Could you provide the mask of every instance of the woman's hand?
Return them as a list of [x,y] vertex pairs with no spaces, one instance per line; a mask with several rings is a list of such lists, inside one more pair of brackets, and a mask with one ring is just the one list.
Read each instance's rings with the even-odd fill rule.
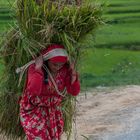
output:
[[43,56],[41,55],[35,59],[35,68],[36,70],[40,70],[42,68],[43,64]]

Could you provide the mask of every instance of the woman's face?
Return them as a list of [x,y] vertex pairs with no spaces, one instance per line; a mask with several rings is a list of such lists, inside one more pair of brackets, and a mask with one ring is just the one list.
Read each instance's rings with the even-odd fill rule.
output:
[[63,67],[65,63],[64,62],[60,62],[54,63],[48,60],[48,66],[51,71],[55,73],[59,71],[57,70],[59,70]]

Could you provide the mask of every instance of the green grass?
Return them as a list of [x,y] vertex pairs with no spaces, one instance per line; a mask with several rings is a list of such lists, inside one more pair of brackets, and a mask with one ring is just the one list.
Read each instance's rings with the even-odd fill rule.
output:
[[[133,49],[140,50],[140,7],[140,1],[136,0],[131,0],[127,1],[123,0],[106,0],[108,1],[103,1],[105,2],[107,6],[106,5],[105,11],[106,11],[103,17],[106,23],[106,25],[102,27],[97,31],[96,38],[91,38],[94,40],[91,44],[97,47],[115,48],[128,49]],[[98,1],[102,1],[104,0],[100,0]]]
[[106,14],[102,17],[106,18],[106,19],[111,21],[112,20],[116,19],[116,20],[120,19],[129,18],[139,18],[140,17],[140,13],[124,13],[122,14],[112,14],[114,15],[110,14]]
[[107,9],[107,13],[112,14],[116,14],[116,13],[120,14],[125,13],[136,13],[140,12],[140,9],[134,9],[136,8],[132,9],[121,9],[123,10],[115,9],[117,10],[114,9],[110,10],[112,9],[108,10]]
[[[109,47],[116,47],[118,46],[123,48],[127,47],[129,48],[133,46],[133,45],[137,45],[134,43],[140,44],[140,30],[139,26],[140,24],[138,23],[132,23],[134,24],[129,23],[128,24],[124,24],[108,25],[104,26],[99,30],[97,35],[96,36],[95,41],[95,45],[99,47],[101,46],[102,48],[102,46]],[[139,45],[138,48],[139,49],[140,49]]]
[[4,68],[2,60],[0,58],[0,65],[1,63],[0,68],[0,76],[3,74]]
[[7,21],[0,21],[0,44],[1,42],[1,41],[5,34],[8,30],[9,29],[12,27],[14,23],[13,20],[9,20]]
[[10,21],[0,21],[0,32],[6,31],[5,30],[5,29],[8,30],[10,25],[12,26],[14,22],[13,20],[8,20]]
[[108,10],[115,11],[120,11],[121,12],[126,11],[139,10],[140,10],[140,6],[138,5],[132,5],[128,6],[115,6],[117,7],[112,6],[114,7],[110,6]]
[[[133,64],[135,63],[139,65],[133,65],[134,66],[133,68],[134,70],[135,66],[139,68],[137,69],[140,69],[140,52],[138,51],[120,50],[104,49],[90,48],[92,49],[89,49],[85,52],[89,55],[84,56],[85,58],[86,59],[82,59],[81,64],[83,66],[81,70],[81,71],[83,74],[85,70],[87,74],[88,73],[94,73],[96,75],[101,76],[99,75],[109,74],[116,65],[117,64],[126,59],[131,63]],[[85,64],[90,64],[88,65],[83,65]],[[132,65],[130,66],[132,67]]]
[[83,87],[90,87],[102,85],[103,86],[121,85],[132,84],[140,84],[140,74],[139,76],[140,70],[140,52],[136,51],[122,50],[100,49],[88,49],[87,52],[88,55],[84,56],[85,59],[82,59],[81,63],[80,63],[82,67],[81,67],[80,71],[81,77],[81,82]]
[[123,6],[136,5],[136,4],[139,5],[140,3],[140,1],[138,0],[128,0],[130,1],[122,0],[85,0],[92,3],[96,2],[97,3],[103,3],[108,6],[115,6],[113,5],[118,6]]
[[15,0],[1,0],[0,3],[0,7],[9,7],[13,6],[13,2],[14,4]]
[[[104,2],[108,5],[112,4],[115,5],[130,5],[136,3],[136,4],[140,4],[140,1],[138,0],[128,0],[130,1],[122,0],[98,0],[96,1],[103,2]],[[89,0],[92,1],[94,0]]]
[[12,15],[13,11],[12,10],[8,10],[6,7],[6,9],[2,9],[2,11],[0,8],[0,19],[1,21],[10,20],[12,19]]

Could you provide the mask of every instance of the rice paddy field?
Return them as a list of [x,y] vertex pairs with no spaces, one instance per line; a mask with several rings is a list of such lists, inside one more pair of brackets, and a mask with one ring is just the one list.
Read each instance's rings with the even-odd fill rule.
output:
[[[80,70],[81,82],[83,88],[97,86],[112,86],[119,85],[136,84],[140,84],[140,55],[140,0],[128,0],[130,1],[122,0],[105,0],[107,1],[99,0],[95,0],[99,2],[105,3],[103,18],[105,22],[104,25],[99,28],[96,32],[96,36],[92,36],[92,31],[85,41],[86,44],[88,44],[88,49],[82,51],[84,52],[81,58],[79,72]],[[13,15],[14,11],[12,10],[12,6],[15,0],[0,0],[0,42],[4,35],[7,30],[14,24]],[[0,69],[1,73],[3,68],[1,61]],[[94,0],[90,0],[91,4]]]

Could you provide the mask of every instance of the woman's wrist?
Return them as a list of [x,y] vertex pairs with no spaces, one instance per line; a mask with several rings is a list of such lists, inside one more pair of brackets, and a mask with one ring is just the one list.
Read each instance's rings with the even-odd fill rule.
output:
[[42,67],[35,65],[35,70],[39,70],[39,72],[42,68]]

